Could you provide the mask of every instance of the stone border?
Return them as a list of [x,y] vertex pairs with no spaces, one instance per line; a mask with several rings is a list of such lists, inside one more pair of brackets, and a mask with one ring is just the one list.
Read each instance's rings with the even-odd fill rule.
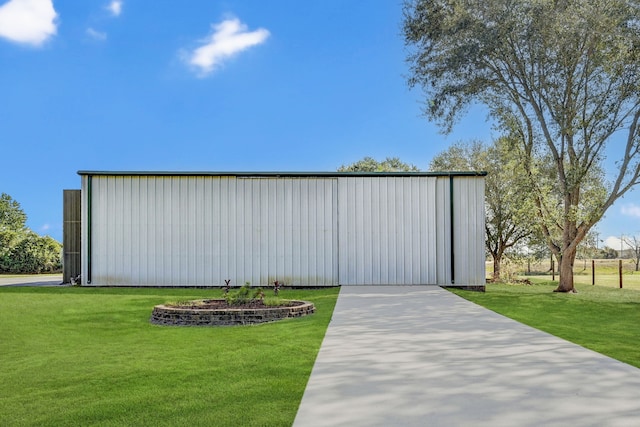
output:
[[295,305],[284,307],[277,307],[242,309],[238,308],[212,309],[202,309],[171,307],[166,305],[158,305],[154,307],[150,320],[152,324],[176,326],[228,326],[256,324],[276,321],[288,318],[294,318],[309,315],[315,313],[315,307],[313,303],[305,301],[288,301]]

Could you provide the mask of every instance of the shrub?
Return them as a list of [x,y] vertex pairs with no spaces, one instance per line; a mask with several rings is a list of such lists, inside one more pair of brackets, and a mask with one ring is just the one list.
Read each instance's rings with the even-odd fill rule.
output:
[[236,291],[228,292],[225,295],[225,299],[229,305],[240,305],[252,302],[263,299],[264,293],[262,289],[258,287],[253,293],[249,282],[246,282],[241,288]]
[[11,245],[5,248],[0,254],[0,271],[11,273],[21,273],[34,274],[59,271],[61,267],[61,245],[51,237],[47,236],[41,236],[32,232],[27,232],[23,234],[19,233],[15,236],[11,236]]

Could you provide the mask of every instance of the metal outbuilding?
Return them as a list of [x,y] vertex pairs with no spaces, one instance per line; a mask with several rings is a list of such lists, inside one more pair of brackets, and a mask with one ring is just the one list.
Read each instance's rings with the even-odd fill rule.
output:
[[416,284],[458,286],[483,286],[485,282],[485,261],[484,172],[394,173],[134,172],[78,171],[82,181],[80,211],[82,284],[94,286],[218,286],[231,279],[231,284],[267,285],[277,281],[286,285],[307,286]]

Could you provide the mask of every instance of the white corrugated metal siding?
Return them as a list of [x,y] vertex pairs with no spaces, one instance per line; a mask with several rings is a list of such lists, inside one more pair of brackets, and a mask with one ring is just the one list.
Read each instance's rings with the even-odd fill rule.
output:
[[379,284],[437,284],[436,267],[436,239],[432,238],[436,233],[435,196],[436,178],[404,177],[400,178],[374,177],[340,178],[339,183],[338,216],[339,220],[339,250],[340,284],[348,285]]
[[336,181],[332,179],[247,179],[231,177],[190,176],[92,176],[91,241],[91,283],[102,285],[219,285],[229,278],[235,286],[247,282],[264,285],[277,280],[286,284],[307,285],[337,285],[336,221],[335,210]]
[[436,218],[436,235],[428,237],[437,242],[436,268],[437,270],[437,284],[443,285],[447,284],[451,284],[451,239],[450,226],[451,222],[450,195],[450,179],[447,177],[438,177],[436,184],[435,210]]
[[[170,175],[98,173],[83,174],[82,209],[82,255],[83,283],[98,285],[200,286],[221,285],[229,278],[234,286],[248,281],[255,285],[267,285],[276,280],[291,285],[408,284],[484,285],[484,180],[477,176],[297,176],[293,177],[219,176],[203,174]],[[453,230],[451,226],[451,194],[453,198]]]
[[485,199],[484,179],[456,176],[453,180],[454,232],[455,274],[454,285],[484,285],[486,281],[485,276],[485,217],[484,213]]

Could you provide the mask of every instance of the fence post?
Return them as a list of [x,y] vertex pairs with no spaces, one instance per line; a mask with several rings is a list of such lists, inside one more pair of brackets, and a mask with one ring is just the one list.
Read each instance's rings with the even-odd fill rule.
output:
[[555,273],[554,260],[552,257],[551,262],[552,277],[552,281],[555,281]]
[[619,263],[619,286],[621,290],[623,288],[622,271],[622,261],[620,258]]
[[595,262],[592,258],[592,286],[595,285]]

